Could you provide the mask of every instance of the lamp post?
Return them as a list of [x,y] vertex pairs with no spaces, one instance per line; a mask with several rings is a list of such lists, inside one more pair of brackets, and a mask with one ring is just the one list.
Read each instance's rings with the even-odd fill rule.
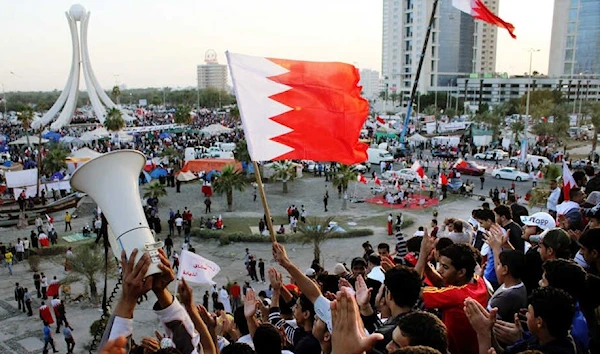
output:
[[526,103],[525,132],[525,136],[527,136],[528,126],[529,121],[530,99],[530,93],[532,77],[532,57],[534,52],[538,52],[541,50],[539,49],[529,49],[529,69],[528,74],[527,95]]

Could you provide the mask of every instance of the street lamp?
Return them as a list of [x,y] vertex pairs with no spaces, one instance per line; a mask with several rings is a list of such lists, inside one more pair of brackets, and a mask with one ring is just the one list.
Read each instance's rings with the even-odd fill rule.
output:
[[532,77],[532,57],[534,52],[538,52],[541,50],[539,49],[529,49],[529,66],[528,77],[527,92],[526,107],[525,128],[525,135],[527,135],[528,125],[529,120],[530,100],[530,92]]

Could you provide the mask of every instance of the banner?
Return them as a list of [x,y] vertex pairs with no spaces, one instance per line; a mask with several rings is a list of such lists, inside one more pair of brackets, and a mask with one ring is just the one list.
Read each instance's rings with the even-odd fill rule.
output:
[[7,188],[11,188],[27,186],[33,186],[37,185],[38,173],[37,167],[33,169],[30,169],[18,171],[10,171],[5,174],[7,184]]
[[166,124],[164,125],[149,126],[135,127],[125,128],[124,127],[123,132],[128,133],[139,133],[144,132],[159,131],[178,128],[182,128],[185,126],[178,124]]
[[180,258],[180,262],[177,276],[179,279],[183,279],[200,284],[208,284],[213,285],[216,283],[211,279],[220,271],[220,267],[215,263],[197,254],[184,250],[181,251]]

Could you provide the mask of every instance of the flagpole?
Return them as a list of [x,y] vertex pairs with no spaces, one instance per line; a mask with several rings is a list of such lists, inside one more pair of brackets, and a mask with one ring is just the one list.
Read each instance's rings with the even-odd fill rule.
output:
[[439,0],[434,0],[433,6],[429,22],[418,65],[407,109],[407,112],[400,137],[400,142],[403,147],[405,146],[405,139],[412,111],[412,105],[415,99],[416,94],[419,80],[427,48],[428,43],[433,25],[434,24],[435,16]]
[[258,165],[256,161],[252,161],[254,169],[255,176],[258,187],[259,192],[262,202],[265,214],[266,219],[266,223],[268,228],[271,240],[272,243],[277,242],[271,218],[271,215],[267,200]]

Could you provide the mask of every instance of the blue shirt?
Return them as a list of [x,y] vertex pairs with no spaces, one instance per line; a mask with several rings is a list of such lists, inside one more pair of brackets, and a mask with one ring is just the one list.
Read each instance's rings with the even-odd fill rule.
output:
[[492,250],[490,247],[489,253],[488,251],[487,258],[486,267],[484,271],[484,275],[485,279],[489,281],[491,283],[496,283],[497,285],[498,281],[497,276],[495,270],[494,255]]
[[49,326],[44,326],[43,329],[44,339],[50,339],[51,337],[51,330]]
[[580,309],[578,301],[575,305],[576,311],[572,323],[571,334],[579,350],[583,351],[587,351],[589,344],[589,330],[586,319]]

